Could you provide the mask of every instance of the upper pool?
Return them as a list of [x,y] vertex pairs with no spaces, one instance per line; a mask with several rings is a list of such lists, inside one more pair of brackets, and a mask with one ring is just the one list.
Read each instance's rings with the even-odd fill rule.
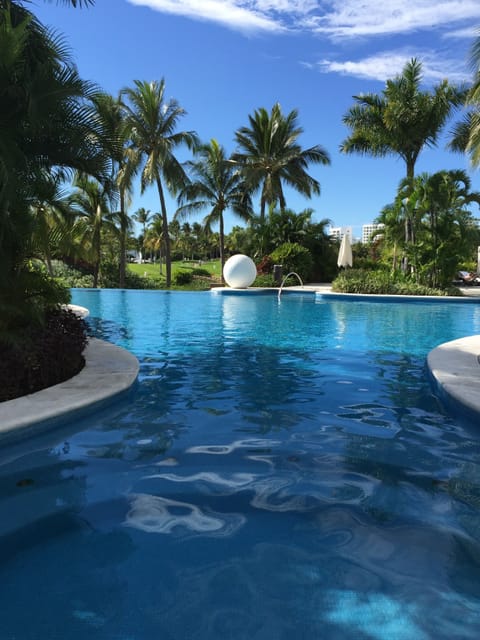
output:
[[440,343],[480,332],[480,305],[457,303],[375,303],[317,299],[312,295],[219,296],[208,293],[74,290],[72,302],[89,308],[91,332],[133,351],[142,363],[139,381],[126,401],[33,440],[0,450],[0,530],[1,638],[31,640],[58,637],[95,640],[207,639],[440,640],[478,638],[480,626],[480,426],[446,414],[432,392],[425,369],[426,354]]

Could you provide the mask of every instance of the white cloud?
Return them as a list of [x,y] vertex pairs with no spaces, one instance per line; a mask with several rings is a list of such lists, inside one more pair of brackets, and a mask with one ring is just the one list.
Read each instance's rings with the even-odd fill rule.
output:
[[444,35],[445,38],[470,39],[471,41],[475,38],[480,36],[480,28],[472,25],[467,27],[447,32]]
[[245,32],[258,31],[278,33],[288,30],[299,30],[308,31],[332,38],[352,38],[405,33],[423,29],[452,29],[456,24],[459,30],[476,23],[480,24],[480,0],[385,0],[381,3],[376,0],[154,0],[127,0],[133,4],[147,6],[157,11],[202,20],[216,22],[233,29]]
[[331,37],[344,38],[405,33],[423,29],[431,30],[435,28],[447,27],[464,22],[480,21],[480,2],[476,0],[409,0],[389,0],[382,3],[377,0],[325,0],[320,3],[326,9],[323,15],[318,11],[305,22],[305,26],[317,33],[321,33]]
[[470,78],[467,68],[462,69],[458,62],[448,62],[439,58],[437,54],[431,52],[415,53],[402,50],[400,51],[388,51],[373,55],[357,61],[346,61],[322,60],[314,64],[306,64],[310,68],[314,68],[324,73],[334,73],[383,82],[400,74],[404,66],[411,58],[416,57],[422,62],[422,73],[424,82],[429,83],[439,82],[447,77],[450,82],[459,83],[467,82]]
[[[188,17],[195,19],[219,23],[232,29],[244,32],[253,32],[257,31],[278,32],[284,31],[285,27],[274,17],[270,17],[267,10],[263,12],[254,5],[262,3],[229,0],[128,0],[131,4],[146,6],[160,12]],[[278,3],[268,2],[269,6]],[[279,6],[282,7],[282,1]]]

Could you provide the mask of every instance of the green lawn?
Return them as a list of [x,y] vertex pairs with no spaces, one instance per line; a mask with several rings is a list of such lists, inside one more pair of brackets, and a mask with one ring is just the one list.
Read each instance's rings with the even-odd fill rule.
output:
[[[177,274],[189,273],[195,276],[195,271],[200,269],[208,273],[213,278],[219,282],[221,272],[219,259],[206,262],[188,261],[180,261],[172,262],[172,288],[185,289],[209,289],[212,283],[206,274],[204,278],[198,277],[195,278],[194,282],[187,285],[175,285]],[[162,265],[162,274],[160,271],[160,264],[142,263],[144,264],[129,263],[128,268],[131,272],[154,281],[156,286],[161,286],[165,284],[165,264]]]

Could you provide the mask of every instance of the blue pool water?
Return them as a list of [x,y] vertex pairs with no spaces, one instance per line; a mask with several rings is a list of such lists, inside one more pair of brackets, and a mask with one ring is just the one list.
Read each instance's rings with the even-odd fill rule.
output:
[[309,295],[249,296],[159,292],[74,290],[72,302],[89,307],[91,332],[133,351],[142,363],[139,380],[128,397],[103,410],[28,441],[0,449],[0,640],[156,640],[244,640],[476,640],[480,635],[480,425],[446,413],[432,392],[424,364],[428,351],[442,342],[480,332],[480,304],[327,302]]

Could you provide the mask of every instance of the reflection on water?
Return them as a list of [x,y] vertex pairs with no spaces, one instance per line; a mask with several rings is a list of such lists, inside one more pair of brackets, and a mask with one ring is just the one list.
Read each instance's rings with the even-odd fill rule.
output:
[[178,533],[183,533],[185,529],[193,533],[204,535],[229,536],[244,522],[244,517],[237,514],[231,514],[205,513],[196,505],[151,495],[132,495],[131,500],[131,505],[126,517],[125,524],[146,532],[163,534]]
[[438,343],[480,331],[480,315],[476,305],[391,305],[316,301],[310,296],[254,297],[152,292],[78,292],[73,302],[90,308],[92,331],[130,348],[141,361],[140,381],[129,399],[59,430],[0,452],[0,498],[2,507],[0,565],[2,637],[26,640],[61,637],[67,628],[70,640],[150,640],[154,638],[322,640],[444,640],[477,638],[480,627],[480,438],[477,429],[443,412],[429,386],[424,367],[426,353]]

